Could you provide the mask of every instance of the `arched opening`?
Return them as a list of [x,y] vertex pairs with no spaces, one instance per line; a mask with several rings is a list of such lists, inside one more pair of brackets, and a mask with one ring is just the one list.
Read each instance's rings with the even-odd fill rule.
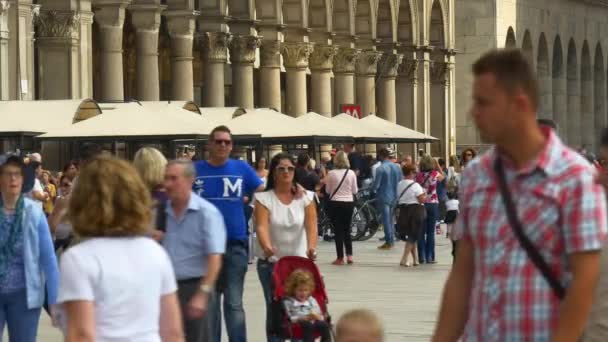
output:
[[507,33],[505,44],[505,48],[516,48],[516,40],[515,33],[512,27],[509,27]]
[[538,116],[542,118],[552,118],[552,93],[551,88],[552,84],[550,75],[548,49],[546,39],[544,33],[541,33],[539,40],[537,62],[537,74],[539,82],[540,97],[539,98],[539,107],[537,113]]
[[331,29],[329,21],[328,14],[326,7],[326,0],[310,0],[308,12],[309,16],[308,21],[308,26],[311,30],[310,34],[314,41],[318,41],[313,37],[323,37],[324,35],[326,41],[327,34]]
[[[417,70],[417,58],[415,50],[407,48],[415,46],[417,42],[416,35],[416,30],[417,24],[414,15],[416,9],[411,7],[411,0],[404,0],[400,2],[397,23],[397,38],[403,47],[404,57],[400,69],[396,87],[397,95],[397,123],[403,126],[413,129],[421,129],[416,124],[415,116],[417,112],[417,89],[414,85],[413,79],[414,74]],[[399,145],[399,151],[414,151],[414,144],[408,145]]]
[[581,61],[581,72],[580,76],[581,84],[580,98],[581,104],[581,116],[582,121],[581,132],[582,142],[587,148],[591,148],[593,146],[594,138],[593,136],[595,131],[593,127],[594,123],[593,106],[593,80],[591,72],[591,63],[589,46],[587,41],[584,41],[582,50]]
[[439,0],[434,0],[431,12],[430,29],[429,31],[430,45],[436,47],[431,54],[431,63],[430,74],[431,78],[430,107],[430,112],[431,116],[430,121],[430,131],[431,135],[440,139],[441,144],[432,144],[431,151],[432,155],[437,156],[444,156],[449,138],[447,128],[446,102],[447,98],[446,94],[447,68],[445,53],[438,48],[445,48],[444,25],[442,8]]
[[576,46],[574,40],[570,39],[568,46],[567,57],[567,116],[567,125],[568,141],[571,146],[576,147],[580,147],[581,143],[581,136],[580,99],[579,72]]
[[168,32],[166,16],[161,16],[161,23],[159,31],[158,47],[159,55],[159,83],[160,92],[159,96],[160,100],[166,100],[164,101],[172,100],[171,95],[171,82],[172,78],[171,69],[171,39]]
[[552,89],[553,117],[558,127],[558,134],[565,139],[567,136],[567,102],[566,79],[564,70],[563,55],[563,50],[560,37],[558,36],[554,39],[552,59]]
[[534,66],[534,60],[535,62],[533,47],[531,36],[529,30],[526,30],[522,41],[522,50],[524,54],[532,66]]
[[594,151],[596,151],[598,146],[597,142],[604,128],[608,126],[608,121],[606,117],[606,89],[603,51],[599,42],[598,42],[595,49],[594,66],[594,125],[595,129],[594,136]]
[[355,33],[351,31],[351,18],[349,0],[334,0],[333,6],[332,17],[332,25],[334,33],[338,36],[350,36]]
[[372,8],[369,0],[358,0],[357,3],[355,21],[356,34],[359,36],[359,43],[364,47],[372,43],[371,39],[375,39],[375,31]]
[[415,27],[414,19],[412,15],[414,13],[411,8],[409,0],[401,1],[398,13],[397,32],[397,36],[398,42],[404,45],[409,46],[413,46],[415,42]]
[[393,18],[391,6],[388,0],[380,0],[379,3],[377,19],[377,37],[380,41],[380,45],[384,45],[388,49],[394,47],[392,43],[396,41],[393,34]]

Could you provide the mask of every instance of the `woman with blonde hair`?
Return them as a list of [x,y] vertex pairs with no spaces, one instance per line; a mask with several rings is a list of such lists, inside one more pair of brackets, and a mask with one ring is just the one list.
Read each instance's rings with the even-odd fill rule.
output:
[[133,164],[151,195],[153,200],[152,206],[153,218],[151,222],[153,227],[151,234],[154,239],[158,241],[162,239],[165,230],[166,222],[166,218],[165,209],[168,198],[163,185],[164,181],[165,170],[167,165],[167,160],[163,154],[157,149],[150,147],[143,147],[137,151],[134,157]]
[[329,172],[326,178],[325,186],[325,190],[328,195],[328,214],[334,228],[337,259],[332,263],[335,265],[344,265],[344,249],[346,249],[347,264],[351,264],[354,262],[350,229],[354,205],[354,195],[358,192],[357,177],[354,171],[350,170],[350,166],[347,154],[343,151],[339,151],[334,158],[334,169]]
[[86,240],[64,252],[60,265],[60,285],[58,302],[62,304],[68,320],[64,330],[67,342],[84,341],[139,341],[150,342],[165,341],[183,341],[181,318],[176,292],[177,288],[173,269],[168,256],[162,247],[145,236],[150,224],[150,196],[143,182],[133,167],[127,162],[113,158],[98,158],[90,161],[82,168],[77,185],[73,190],[70,198],[68,214],[75,233]]

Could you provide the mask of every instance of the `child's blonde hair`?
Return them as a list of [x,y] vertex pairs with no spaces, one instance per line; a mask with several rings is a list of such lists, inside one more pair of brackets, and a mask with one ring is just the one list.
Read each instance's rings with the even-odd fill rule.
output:
[[295,269],[289,276],[286,281],[285,285],[286,293],[290,296],[294,296],[296,289],[300,286],[305,285],[309,286],[312,292],[315,288],[315,282],[312,273],[306,270],[302,269]]
[[384,341],[384,328],[379,318],[373,311],[365,309],[354,309],[343,314],[338,321],[336,325],[336,341],[338,342],[346,335],[348,330],[350,330],[354,326],[366,327],[366,330],[378,341]]

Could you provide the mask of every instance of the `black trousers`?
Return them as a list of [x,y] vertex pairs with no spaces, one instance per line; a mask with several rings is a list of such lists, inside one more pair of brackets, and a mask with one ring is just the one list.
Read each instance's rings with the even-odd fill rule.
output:
[[350,202],[330,201],[328,205],[330,219],[334,229],[337,258],[340,259],[344,258],[344,249],[346,249],[346,256],[353,256],[352,246],[352,242],[350,233],[350,229],[354,207],[354,202]]
[[211,342],[210,330],[209,309],[212,305],[211,301],[213,300],[212,296],[210,295],[206,311],[202,318],[191,320],[187,318],[187,307],[190,300],[199,290],[201,278],[195,278],[191,279],[178,281],[178,297],[181,309],[183,323],[186,342]]
[[301,326],[303,334],[303,342],[315,342],[315,332],[319,332],[321,336],[321,342],[330,342],[330,333],[328,324],[324,321],[316,321],[312,322],[308,321],[302,321],[298,323]]

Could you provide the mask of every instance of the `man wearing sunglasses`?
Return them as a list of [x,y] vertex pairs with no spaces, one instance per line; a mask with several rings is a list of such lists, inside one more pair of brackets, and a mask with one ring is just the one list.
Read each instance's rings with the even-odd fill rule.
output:
[[209,160],[196,162],[195,166],[197,175],[193,188],[194,192],[206,199],[216,206],[223,215],[227,234],[227,244],[220,276],[216,284],[217,300],[212,303],[209,311],[211,326],[212,342],[221,342],[221,305],[223,293],[223,306],[227,332],[230,342],[246,342],[246,332],[245,315],[242,302],[245,276],[248,266],[248,243],[247,226],[243,209],[244,196],[254,192],[264,190],[263,182],[257,175],[254,169],[244,161],[229,159],[233,147],[231,134],[229,128],[225,126],[218,126],[210,132],[208,143]]

